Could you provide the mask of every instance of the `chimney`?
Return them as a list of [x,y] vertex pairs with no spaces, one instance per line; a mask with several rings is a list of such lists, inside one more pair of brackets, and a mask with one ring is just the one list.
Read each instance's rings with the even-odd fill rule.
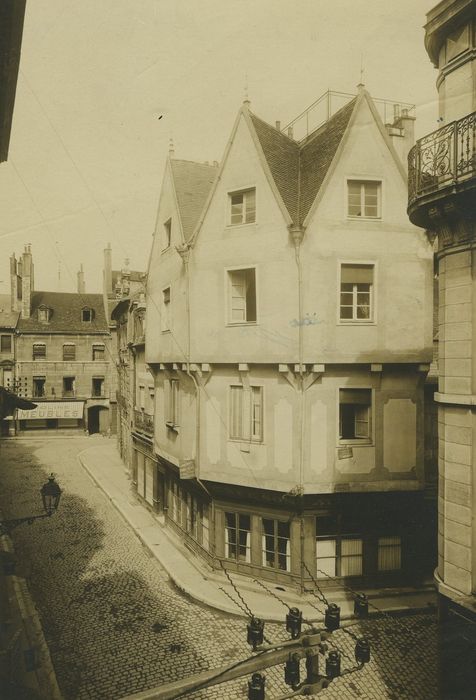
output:
[[11,302],[11,311],[19,311],[18,296],[18,287],[17,264],[14,252],[10,258],[10,280]]
[[104,250],[104,262],[103,279],[104,293],[106,298],[113,295],[112,282],[112,252],[111,245],[109,242],[107,246]]
[[414,123],[416,118],[410,115],[407,107],[400,110],[400,105],[394,105],[394,110],[395,118],[392,125],[385,125],[395,148],[406,170],[408,166],[407,160],[409,151],[413,146],[415,142]]
[[84,276],[83,265],[81,262],[80,269],[77,274],[77,288],[78,294],[84,295],[85,293],[85,285]]
[[31,293],[33,290],[32,286],[33,276],[33,267],[31,249],[31,245],[25,245],[24,251],[22,255],[22,262],[21,266],[22,270],[21,275],[21,318],[30,318],[31,304]]
[[275,127],[279,132],[281,129],[281,122],[278,120],[277,119],[275,123]]
[[292,139],[293,139],[293,126],[288,126],[287,133],[288,137]]

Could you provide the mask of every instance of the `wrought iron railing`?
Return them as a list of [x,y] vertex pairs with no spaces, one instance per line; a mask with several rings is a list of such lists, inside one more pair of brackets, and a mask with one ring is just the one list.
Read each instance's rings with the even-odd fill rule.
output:
[[413,203],[418,198],[449,186],[458,184],[475,176],[476,172],[476,111],[461,119],[453,122],[419,139],[411,150],[408,157],[408,176],[409,204]]
[[134,423],[136,428],[144,432],[149,434],[153,434],[154,430],[154,419],[153,415],[148,414],[143,411],[135,410],[134,413]]

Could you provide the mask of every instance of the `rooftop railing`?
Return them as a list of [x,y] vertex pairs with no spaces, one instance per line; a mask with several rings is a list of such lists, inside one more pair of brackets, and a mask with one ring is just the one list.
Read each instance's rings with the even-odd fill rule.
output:
[[474,177],[476,173],[476,111],[458,120],[453,122],[419,139],[410,151],[408,158],[409,169],[408,174],[409,206],[419,198],[447,187],[462,183]]

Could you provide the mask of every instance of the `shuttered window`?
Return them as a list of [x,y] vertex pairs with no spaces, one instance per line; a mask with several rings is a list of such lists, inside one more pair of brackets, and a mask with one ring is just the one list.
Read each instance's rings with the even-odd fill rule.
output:
[[252,188],[247,190],[232,193],[229,195],[230,201],[230,225],[237,225],[251,223],[255,222],[256,218],[256,190]]
[[395,571],[401,569],[401,538],[397,536],[393,536],[391,537],[381,537],[378,541],[378,571]]
[[74,361],[76,358],[76,348],[75,344],[71,343],[68,343],[63,345],[63,361]]
[[359,440],[361,439],[370,440],[372,435],[371,424],[371,416],[372,396],[371,389],[339,389],[339,436],[340,440]]
[[230,386],[230,415],[229,434],[231,439],[242,440],[262,441],[263,437],[263,387],[254,386],[247,388],[242,385]]
[[45,359],[46,357],[46,344],[42,343],[37,343],[33,344],[33,360],[40,359]]
[[228,302],[229,310],[228,315],[230,323],[255,323],[257,318],[256,309],[256,275],[254,268],[228,271],[229,286],[228,295]]

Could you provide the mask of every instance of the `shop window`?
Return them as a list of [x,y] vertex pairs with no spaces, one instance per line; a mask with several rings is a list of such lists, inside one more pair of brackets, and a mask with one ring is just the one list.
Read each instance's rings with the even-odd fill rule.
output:
[[225,512],[225,557],[233,560],[249,563],[251,562],[251,519],[249,515]]
[[238,225],[256,222],[256,191],[254,187],[249,189],[235,192],[229,194],[230,212],[230,216],[229,223],[232,225]]
[[339,389],[339,435],[341,441],[352,440],[370,442],[371,438],[372,389]]
[[33,376],[33,398],[40,398],[45,396],[45,387],[46,377],[42,376]]
[[12,336],[8,334],[9,335],[3,335],[3,333],[0,337],[0,352],[5,353],[11,353],[12,351]]
[[74,361],[76,358],[76,348],[75,344],[71,343],[65,343],[67,344],[63,344],[63,361]]
[[263,387],[252,386],[248,389],[240,385],[230,386],[230,439],[243,440],[251,440],[257,442],[263,441]]
[[348,217],[374,218],[380,218],[381,214],[381,183],[376,181],[368,181],[350,180],[347,182],[348,190]]
[[62,395],[66,398],[71,398],[75,396],[75,377],[63,377],[63,390]]
[[93,361],[104,361],[105,357],[105,348],[104,344],[93,344],[92,349],[92,357]]
[[255,323],[257,319],[256,278],[256,272],[255,268],[246,268],[244,269],[228,271],[228,321],[230,324],[237,323]]
[[33,345],[33,360],[37,360],[46,359],[46,344],[42,343],[36,343],[34,344]]
[[374,303],[373,296],[373,291],[374,265],[364,264],[342,264],[340,272],[340,321],[345,322],[367,322],[372,321],[374,316],[373,307]]
[[291,571],[290,541],[290,523],[272,519],[262,519],[262,556],[263,566],[270,567],[283,571]]
[[378,571],[396,571],[401,569],[401,538],[398,536],[393,536],[391,537],[380,537],[378,540]]

